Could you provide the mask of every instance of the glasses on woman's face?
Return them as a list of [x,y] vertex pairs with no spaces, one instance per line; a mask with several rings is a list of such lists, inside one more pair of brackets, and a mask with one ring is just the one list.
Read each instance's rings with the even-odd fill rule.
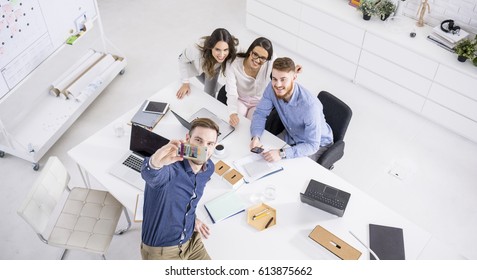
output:
[[251,56],[253,60],[257,60],[258,59],[260,63],[264,63],[268,60],[267,57],[260,56],[259,54],[254,51],[252,51],[251,54]]

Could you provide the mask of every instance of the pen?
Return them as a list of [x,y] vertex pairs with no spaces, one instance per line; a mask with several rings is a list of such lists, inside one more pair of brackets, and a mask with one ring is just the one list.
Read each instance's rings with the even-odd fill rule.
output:
[[268,211],[270,210],[267,208],[253,215],[252,220],[254,220],[265,216],[269,214]]
[[274,218],[272,216],[265,226],[265,229],[268,228],[269,224],[270,225]]

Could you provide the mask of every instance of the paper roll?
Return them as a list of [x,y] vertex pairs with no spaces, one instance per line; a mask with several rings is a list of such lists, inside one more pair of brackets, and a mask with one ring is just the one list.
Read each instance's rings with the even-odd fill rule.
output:
[[81,91],[87,87],[93,81],[97,78],[101,76],[101,74],[107,70],[116,60],[109,54],[103,56],[100,60],[84,73],[70,86],[65,90],[66,95],[78,96]]
[[78,96],[74,97],[77,102],[82,102],[87,99],[90,95],[97,91],[99,87],[101,87],[104,82],[105,81],[109,81],[113,78],[109,77],[112,75],[116,75],[118,73],[112,73],[112,71],[117,69],[117,64],[121,63],[122,62],[118,60],[115,60],[105,71],[91,82],[83,89],[79,92]]
[[87,53],[66,71],[57,79],[53,82],[50,91],[51,94],[57,96],[69,86],[88,69],[101,57],[101,53],[95,52],[94,50],[90,49]]

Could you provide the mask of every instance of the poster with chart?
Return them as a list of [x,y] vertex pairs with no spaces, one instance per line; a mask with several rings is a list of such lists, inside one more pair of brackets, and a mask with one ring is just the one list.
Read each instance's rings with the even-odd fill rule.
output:
[[16,85],[32,71],[53,52],[53,47],[43,15],[38,0],[0,0],[0,70],[1,74],[0,85],[0,98]]

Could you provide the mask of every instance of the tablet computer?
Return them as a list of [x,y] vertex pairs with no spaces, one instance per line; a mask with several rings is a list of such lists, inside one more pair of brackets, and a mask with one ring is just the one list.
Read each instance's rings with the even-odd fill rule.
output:
[[162,102],[156,101],[147,101],[144,107],[143,106],[143,111],[149,113],[161,114],[165,114],[167,112],[169,105],[169,103]]

